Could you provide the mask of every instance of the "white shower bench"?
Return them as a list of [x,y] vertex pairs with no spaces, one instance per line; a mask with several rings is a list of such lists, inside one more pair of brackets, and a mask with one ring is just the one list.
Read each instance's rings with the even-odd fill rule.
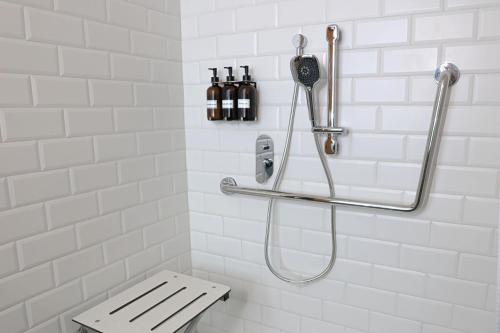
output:
[[79,315],[73,318],[73,321],[81,325],[81,332],[87,332],[91,330],[101,333],[169,333],[180,332],[182,328],[186,326],[185,333],[193,333],[204,311],[220,300],[225,301],[229,298],[230,288],[220,284],[165,270],[143,281]]

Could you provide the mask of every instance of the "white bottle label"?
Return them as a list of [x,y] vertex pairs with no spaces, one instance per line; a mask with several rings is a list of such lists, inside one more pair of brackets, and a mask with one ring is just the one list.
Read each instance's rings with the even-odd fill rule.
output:
[[216,109],[217,107],[217,100],[207,100],[207,108],[210,109]]
[[222,103],[222,108],[225,109],[232,109],[234,107],[234,103],[233,100],[223,100]]
[[238,99],[238,108],[250,108],[250,99]]

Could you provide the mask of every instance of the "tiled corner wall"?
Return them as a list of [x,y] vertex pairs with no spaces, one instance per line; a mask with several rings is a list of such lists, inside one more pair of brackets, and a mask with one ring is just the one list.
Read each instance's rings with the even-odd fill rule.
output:
[[[499,216],[500,138],[500,0],[312,0],[304,1],[222,0],[182,0],[181,5],[187,160],[193,269],[197,275],[230,284],[233,289],[231,300],[210,313],[203,321],[200,332],[261,333],[493,333],[495,325],[496,233]],[[413,196],[436,88],[432,75],[436,66],[444,61],[455,62],[462,71],[462,79],[454,88],[430,200],[426,208],[417,214],[407,215],[339,208],[337,213],[338,257],[334,270],[327,279],[306,287],[295,287],[281,283],[271,275],[264,263],[263,246],[267,201],[248,197],[224,196],[219,192],[219,180],[230,175],[243,185],[257,186],[254,177],[254,144],[258,134],[267,133],[275,140],[279,155],[283,146],[293,86],[289,69],[289,59],[295,53],[290,39],[297,32],[303,32],[310,41],[305,51],[326,58],[325,26],[329,23],[338,23],[342,30],[340,58],[340,125],[350,129],[350,134],[341,141],[341,154],[330,161],[339,195],[380,200],[409,201]],[[273,240],[274,262],[287,272],[317,273],[327,263],[329,252],[328,209],[288,202],[279,204]],[[249,64],[260,91],[260,120],[255,123],[213,123],[206,121],[204,96],[210,81],[208,67],[238,66]],[[326,194],[322,169],[314,148],[305,108],[302,102],[298,111],[295,135],[283,189]],[[326,99],[324,81],[320,88],[319,101],[323,114]]]
[[74,333],[77,328],[71,321],[72,316],[127,286],[142,279],[152,271],[166,267],[178,271],[190,271],[189,236],[187,207],[181,61],[179,2],[175,0],[14,0],[0,2],[0,333]]

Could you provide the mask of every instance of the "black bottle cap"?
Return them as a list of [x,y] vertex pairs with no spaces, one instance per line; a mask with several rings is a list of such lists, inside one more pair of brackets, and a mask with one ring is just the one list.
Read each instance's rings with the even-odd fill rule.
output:
[[207,68],[212,71],[213,71],[213,75],[211,79],[211,82],[214,83],[219,82],[219,78],[217,76],[217,68]]
[[235,79],[235,77],[233,75],[233,69],[230,65],[229,67],[223,67],[228,70],[228,76],[226,78],[227,81],[234,81]]
[[245,73],[242,78],[244,82],[245,81],[251,81],[251,76],[249,74],[249,66],[245,65],[246,66],[240,66],[240,68],[244,68]]

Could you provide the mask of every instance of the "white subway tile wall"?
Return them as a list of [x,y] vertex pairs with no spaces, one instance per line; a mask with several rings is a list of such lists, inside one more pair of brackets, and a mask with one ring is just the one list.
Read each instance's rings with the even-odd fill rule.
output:
[[[1,0],[0,5],[0,299],[0,331],[7,333],[75,333],[79,327],[70,321],[73,316],[162,268],[185,272],[191,271],[190,255],[183,114],[180,10],[178,0],[84,0]],[[467,266],[475,264],[467,260]]]
[[[497,232],[500,199],[500,102],[498,91],[500,80],[500,3],[496,0],[357,0],[353,1],[235,0],[181,0],[186,142],[193,271],[196,275],[232,285],[232,302],[219,306],[203,319],[199,331],[205,333],[368,333],[494,333],[495,327]],[[437,65],[445,61],[455,62],[462,69],[462,79],[453,90],[432,191],[426,208],[416,214],[405,216],[373,211],[337,209],[337,223],[339,254],[334,270],[325,280],[305,287],[292,286],[281,282],[270,273],[264,263],[263,247],[267,201],[249,197],[225,196],[219,192],[219,180],[226,176],[235,177],[240,184],[254,186],[254,144],[258,134],[267,133],[275,140],[279,162],[286,132],[293,85],[289,71],[289,60],[295,51],[290,40],[295,33],[302,32],[310,39],[305,52],[316,53],[325,65],[325,26],[337,22],[343,31],[340,49],[340,125],[350,128],[350,134],[341,140],[341,154],[330,159],[338,194],[375,200],[409,201],[413,198],[436,89],[432,74]],[[318,207],[285,202],[277,204],[272,253],[275,262],[284,272],[295,271],[308,275],[318,272],[327,263],[329,250],[329,211]],[[207,67],[247,65],[259,85],[260,119],[257,123],[214,123],[206,121],[204,98],[210,75]],[[285,176],[284,189],[325,194],[325,181],[310,133],[304,98],[300,98],[291,157]],[[322,113],[327,109],[323,79],[319,102]],[[8,59],[15,67],[22,59]],[[50,64],[33,68],[50,70]]]

